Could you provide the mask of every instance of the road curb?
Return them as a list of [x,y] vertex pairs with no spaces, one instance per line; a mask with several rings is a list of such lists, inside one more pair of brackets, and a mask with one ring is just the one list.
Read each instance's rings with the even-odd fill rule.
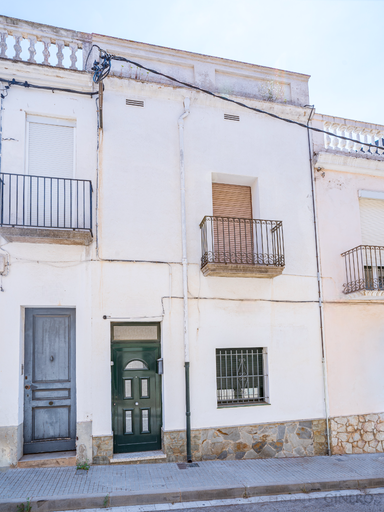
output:
[[[82,509],[141,505],[160,504],[223,499],[243,498],[267,495],[290,494],[345,490],[350,490],[380,487],[384,487],[384,478],[369,478],[363,479],[336,481],[310,482],[299,484],[279,484],[231,487],[214,487],[199,489],[194,488],[169,490],[162,492],[155,491],[123,492],[112,492],[108,495],[102,494],[71,495],[40,497],[30,497],[31,512],[53,512]],[[21,503],[27,504],[27,497],[14,499],[0,500],[0,512],[16,512]]]

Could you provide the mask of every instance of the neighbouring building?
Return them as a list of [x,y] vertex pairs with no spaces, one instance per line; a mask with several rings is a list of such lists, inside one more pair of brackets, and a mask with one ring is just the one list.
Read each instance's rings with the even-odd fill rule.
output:
[[[332,453],[371,453],[384,451],[384,380],[382,376],[382,368],[384,360],[384,151],[373,146],[384,146],[384,126],[316,114],[313,126],[332,132],[334,136],[317,133],[314,137],[314,159],[323,288],[325,334],[328,368],[329,398]],[[338,136],[350,138],[346,141]]]
[[[328,439],[334,452],[382,451],[381,416],[383,392],[379,370],[383,355],[381,314],[382,265],[372,261],[381,255],[381,242],[383,150],[368,150],[367,142],[381,147],[384,128],[317,115],[309,105],[308,76],[290,72],[94,34],[81,33],[0,16],[1,161],[0,166],[0,466],[28,464],[38,452],[43,463],[60,464],[86,460],[95,464],[134,462],[286,457],[326,454]],[[108,63],[94,46],[128,60],[112,60],[110,73],[97,84],[93,82],[93,61]],[[371,247],[371,256],[362,265],[359,276],[343,278],[343,262],[360,257],[362,243]],[[338,145],[346,124],[354,138],[370,133],[360,145]],[[311,125],[334,133],[330,147],[327,134],[318,133],[309,137],[306,128],[271,116]],[[186,83],[253,107],[257,112],[189,87]]]

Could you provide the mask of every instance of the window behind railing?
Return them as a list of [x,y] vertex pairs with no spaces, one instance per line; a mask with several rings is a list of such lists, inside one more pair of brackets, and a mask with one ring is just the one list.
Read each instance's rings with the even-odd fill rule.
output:
[[361,290],[384,290],[384,246],[361,245],[342,254],[345,259],[346,279],[343,292],[347,294]]
[[0,177],[0,224],[4,226],[13,226],[43,228],[82,229],[92,231],[92,186],[91,181],[59,178],[2,173]]
[[284,267],[285,263],[284,252],[283,227],[281,221],[275,221],[256,219],[217,217],[206,216],[201,223],[202,256],[201,263],[202,268],[209,263],[259,265]]

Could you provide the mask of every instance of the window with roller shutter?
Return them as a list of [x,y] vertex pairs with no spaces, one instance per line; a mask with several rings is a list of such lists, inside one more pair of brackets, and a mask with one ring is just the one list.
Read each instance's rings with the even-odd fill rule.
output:
[[252,225],[250,221],[252,218],[252,204],[251,187],[245,186],[216,183],[212,183],[213,215],[216,219],[213,226],[214,232],[214,237],[215,253],[220,263],[230,262],[237,263],[254,263],[249,259],[253,252],[253,236]]
[[60,228],[66,228],[80,225],[77,219],[78,215],[85,227],[89,222],[89,215],[84,210],[86,191],[73,180],[75,168],[75,121],[35,116],[27,116],[28,151],[27,156],[27,174],[31,176],[37,176],[26,183],[26,194],[27,202],[25,210],[29,211],[31,224],[39,226],[53,224]]

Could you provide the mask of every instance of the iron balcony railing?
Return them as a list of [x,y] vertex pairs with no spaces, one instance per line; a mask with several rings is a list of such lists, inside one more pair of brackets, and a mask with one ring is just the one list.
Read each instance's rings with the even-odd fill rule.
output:
[[384,246],[379,246],[361,245],[341,254],[345,258],[346,272],[346,282],[343,286],[343,292],[346,294],[362,290],[384,290]]
[[61,229],[84,230],[92,231],[92,186],[91,181],[87,180],[1,173],[0,178],[0,225],[5,226]]
[[285,267],[283,232],[282,222],[278,221],[214,216],[205,216],[200,225],[202,249],[201,268],[210,263],[239,264]]

